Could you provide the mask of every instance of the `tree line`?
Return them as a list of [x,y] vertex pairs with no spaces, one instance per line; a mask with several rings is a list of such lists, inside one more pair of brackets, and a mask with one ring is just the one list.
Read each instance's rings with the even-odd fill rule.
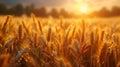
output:
[[98,11],[95,11],[88,15],[91,17],[95,17],[93,16],[100,17],[111,17],[120,16],[120,7],[116,6],[113,6],[111,10],[108,10],[108,9],[104,7]]
[[61,9],[58,13],[58,10],[54,8],[49,12],[48,13],[45,7],[35,8],[34,4],[28,5],[29,6],[24,6],[21,4],[20,3],[14,6],[10,7],[9,7],[2,3],[0,3],[0,15],[9,15],[20,16],[24,14],[28,16],[30,16],[32,13],[39,17],[46,17],[50,16],[58,18],[60,16],[66,17],[70,17],[70,15],[65,9],[61,8]]
[[[56,11],[58,10],[54,8],[49,12],[48,13],[45,7],[35,8],[34,4],[28,5],[29,6],[24,6],[21,4],[20,3],[14,6],[10,7],[6,6],[4,3],[0,3],[0,15],[11,15],[20,16],[24,14],[28,16],[30,16],[32,13],[39,17],[46,17],[51,16],[57,18],[61,16],[68,18],[71,17],[79,17],[82,15],[75,15],[77,14],[67,12],[65,9],[60,9],[60,11]],[[101,10],[93,12],[89,14],[85,15],[85,17],[107,17],[120,16],[120,7],[116,6],[114,6],[114,8],[113,6],[111,10],[109,10],[106,8],[102,8]]]

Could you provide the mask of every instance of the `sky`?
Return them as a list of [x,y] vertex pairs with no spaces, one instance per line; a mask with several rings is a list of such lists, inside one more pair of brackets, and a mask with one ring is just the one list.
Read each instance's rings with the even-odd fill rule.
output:
[[43,7],[43,6],[47,7],[48,10],[52,8],[57,8],[59,11],[60,8],[64,8],[68,11],[70,12],[74,12],[79,13],[80,12],[80,8],[81,6],[85,6],[87,9],[88,13],[98,10],[99,10],[103,7],[108,7],[106,8],[111,9],[112,6],[120,6],[120,0],[0,0],[0,2],[1,2],[9,6],[11,6],[15,5],[19,3],[22,3],[24,5],[28,5],[33,4],[37,7]]

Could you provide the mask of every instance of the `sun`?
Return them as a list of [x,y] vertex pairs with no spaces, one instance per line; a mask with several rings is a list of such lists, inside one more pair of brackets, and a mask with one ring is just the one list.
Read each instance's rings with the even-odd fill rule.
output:
[[85,6],[81,6],[80,8],[80,12],[85,14],[86,12],[87,14],[87,7]]

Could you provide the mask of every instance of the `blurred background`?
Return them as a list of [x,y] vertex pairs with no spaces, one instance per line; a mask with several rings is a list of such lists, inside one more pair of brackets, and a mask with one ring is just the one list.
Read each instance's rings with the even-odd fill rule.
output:
[[69,18],[74,17],[72,18],[85,17],[113,17],[120,16],[120,0],[91,0],[93,1],[89,0],[0,0],[0,15],[10,15],[19,16],[23,15],[30,16],[32,13],[39,17],[46,17],[51,16],[55,18],[58,18],[62,16],[62,17]]

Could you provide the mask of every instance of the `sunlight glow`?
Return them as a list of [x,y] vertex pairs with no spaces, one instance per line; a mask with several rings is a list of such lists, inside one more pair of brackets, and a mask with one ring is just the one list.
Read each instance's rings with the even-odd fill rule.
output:
[[80,12],[83,13],[87,13],[87,7],[85,6],[81,6],[80,8]]

